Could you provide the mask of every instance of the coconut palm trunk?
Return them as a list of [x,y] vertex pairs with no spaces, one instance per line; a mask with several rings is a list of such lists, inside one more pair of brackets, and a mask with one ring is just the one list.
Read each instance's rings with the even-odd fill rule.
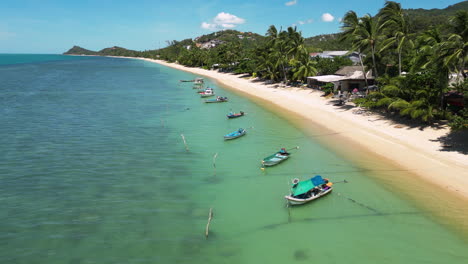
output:
[[363,74],[365,82],[366,90],[366,94],[370,93],[369,92],[369,88],[367,76],[367,72],[366,72],[364,64],[363,65],[362,55],[359,49],[358,53],[359,51],[359,58]]

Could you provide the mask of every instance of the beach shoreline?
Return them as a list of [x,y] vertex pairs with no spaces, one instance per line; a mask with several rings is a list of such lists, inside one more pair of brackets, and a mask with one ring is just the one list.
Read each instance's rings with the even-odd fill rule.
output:
[[[254,82],[250,79],[242,78],[236,75],[198,68],[190,68],[178,64],[144,58],[139,58],[144,60],[160,64],[165,66],[211,78],[228,87],[251,97],[256,97],[275,106],[300,115],[307,120],[334,132],[377,155],[383,157],[431,182],[460,195],[468,200],[468,155],[457,152],[442,151],[443,146],[437,139],[445,136],[451,131],[447,126],[438,128],[428,127],[423,129],[397,124],[376,114],[360,114],[364,111],[351,111],[333,105],[333,101],[323,98],[321,92],[308,88],[281,87],[277,84],[269,85]],[[445,181],[441,185],[441,178]]]
[[454,151],[442,151],[443,147],[439,139],[451,132],[447,126],[439,127],[427,127],[423,129],[399,124],[376,114],[368,114],[357,107],[350,108],[335,106],[333,101],[322,97],[322,92],[307,88],[284,87],[277,84],[266,85],[262,82],[255,82],[250,78],[243,78],[239,75],[198,68],[191,68],[174,63],[146,58],[133,58],[139,59],[210,78],[232,90],[240,93],[250,98],[259,100],[271,106],[271,110],[280,109],[296,114],[306,121],[326,129],[342,139],[340,143],[347,142],[385,159],[411,173],[430,184],[446,190],[468,202],[468,155]]

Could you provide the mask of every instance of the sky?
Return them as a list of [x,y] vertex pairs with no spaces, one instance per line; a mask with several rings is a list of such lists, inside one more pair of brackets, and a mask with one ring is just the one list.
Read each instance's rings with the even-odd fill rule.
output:
[[[384,5],[385,0],[212,0],[50,0],[0,0],[0,53],[37,53],[60,54],[75,45],[95,51],[108,47],[117,46],[140,51],[167,47],[167,41],[188,39],[224,29],[233,29],[245,32],[252,32],[264,35],[271,24],[284,29],[290,26],[296,26],[298,31],[302,31],[302,36],[307,38],[321,34],[336,33],[340,31],[340,21],[346,12],[352,10],[360,16],[367,14],[375,15]],[[463,0],[399,0],[403,8],[422,8],[426,9],[443,8]]]

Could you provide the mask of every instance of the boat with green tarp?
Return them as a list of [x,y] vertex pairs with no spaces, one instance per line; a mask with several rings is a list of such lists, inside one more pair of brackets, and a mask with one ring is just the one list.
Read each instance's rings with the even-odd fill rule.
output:
[[328,179],[324,179],[319,175],[317,175],[312,178],[300,182],[297,178],[293,180],[293,184],[291,190],[291,194],[285,196],[285,198],[289,204],[294,205],[298,205],[306,203],[317,199],[331,192],[333,188],[332,187],[333,183],[328,181]]

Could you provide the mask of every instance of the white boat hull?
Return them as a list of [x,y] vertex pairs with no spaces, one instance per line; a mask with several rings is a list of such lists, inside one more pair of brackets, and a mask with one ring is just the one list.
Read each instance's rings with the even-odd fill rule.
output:
[[285,198],[288,202],[289,204],[294,205],[299,205],[304,204],[322,197],[329,193],[334,189],[332,188],[328,189],[328,190],[321,192],[318,194],[305,199],[295,198],[289,195],[285,196]]
[[276,157],[273,158],[268,160],[263,160],[262,163],[263,166],[273,166],[278,164],[288,159],[289,157],[289,155],[281,155],[277,154]]

